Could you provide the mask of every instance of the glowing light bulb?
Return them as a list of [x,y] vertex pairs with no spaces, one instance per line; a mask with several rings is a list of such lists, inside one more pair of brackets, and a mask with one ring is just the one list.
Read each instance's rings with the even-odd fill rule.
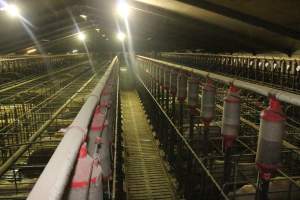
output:
[[125,0],[119,0],[117,6],[116,10],[119,16],[124,18],[128,18],[127,17],[129,13],[129,7]]
[[78,39],[81,41],[85,41],[86,37],[86,35],[84,33],[80,32],[78,34]]
[[117,39],[122,42],[125,40],[126,36],[123,32],[119,32],[117,35]]
[[83,14],[82,14],[79,16],[85,20],[87,20],[87,16]]
[[29,54],[34,53],[38,50],[34,48],[32,49],[27,50],[27,52],[25,53]]
[[4,9],[8,14],[9,15],[13,17],[15,17],[20,16],[20,12],[19,8],[15,5],[11,4],[7,5],[6,5]]

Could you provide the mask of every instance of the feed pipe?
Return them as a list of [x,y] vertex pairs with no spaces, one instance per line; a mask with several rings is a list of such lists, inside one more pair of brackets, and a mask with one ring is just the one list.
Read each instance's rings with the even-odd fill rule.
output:
[[209,78],[222,82],[226,84],[232,84],[237,87],[243,89],[251,91],[262,95],[265,96],[273,95],[274,96],[280,101],[294,105],[299,106],[300,106],[300,95],[285,91],[272,88],[265,86],[243,81],[237,79],[231,78],[225,76],[212,73],[197,69],[195,69],[181,65],[155,59],[142,56],[138,56],[137,55],[138,59],[142,59],[147,61],[151,61],[155,63],[162,64],[162,65],[181,70],[194,74]]

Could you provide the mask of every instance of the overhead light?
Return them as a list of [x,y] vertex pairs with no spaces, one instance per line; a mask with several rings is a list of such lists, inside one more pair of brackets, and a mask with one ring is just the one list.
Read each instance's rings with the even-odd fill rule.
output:
[[100,30],[99,28],[98,28],[95,29],[99,34]]
[[82,14],[79,16],[85,20],[87,20],[87,16],[83,14]]
[[86,35],[84,33],[80,32],[78,34],[78,39],[81,41],[85,41],[86,37]]
[[119,16],[123,18],[127,18],[127,17],[129,13],[129,7],[126,1],[124,0],[119,0],[117,4],[117,6],[116,10]]
[[37,51],[38,50],[34,48],[32,49],[27,50],[27,52],[25,53],[29,54],[33,53]]
[[76,49],[72,50],[73,55],[74,54],[79,52],[77,51],[79,50]]
[[106,35],[104,34],[102,34],[103,39]]
[[120,71],[125,72],[127,71],[127,67],[122,67],[121,66]]
[[7,13],[9,15],[13,17],[17,17],[20,16],[20,11],[18,7],[16,5],[12,4],[7,4],[4,8],[4,9]]
[[117,35],[117,39],[122,42],[125,40],[126,36],[123,32],[119,32]]

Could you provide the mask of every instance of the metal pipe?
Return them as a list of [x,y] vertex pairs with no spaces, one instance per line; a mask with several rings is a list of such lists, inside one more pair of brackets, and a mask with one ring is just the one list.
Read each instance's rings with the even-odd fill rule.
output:
[[113,68],[117,62],[117,57],[115,57],[103,76],[89,96],[85,103],[70,126],[68,130],[41,175],[29,195],[27,199],[30,200],[37,200],[41,199],[56,200],[61,199],[75,163],[77,156],[78,152],[87,132],[87,129],[93,114],[94,109],[99,101],[101,92],[112,71]]
[[138,59],[142,59],[154,62],[154,63],[158,63],[172,68],[182,70],[190,73],[199,75],[204,77],[208,77],[224,83],[227,84],[231,84],[242,89],[248,90],[264,96],[268,96],[271,95],[277,97],[275,98],[283,102],[284,102],[298,106],[300,106],[300,95],[273,88],[266,86],[256,84],[240,80],[213,73],[211,73],[201,70],[191,68],[181,65],[150,58],[142,56],[138,56],[137,55]]
[[241,58],[258,59],[266,59],[277,60],[281,60],[283,59],[287,61],[300,61],[300,59],[295,57],[288,57],[279,55],[247,55],[249,54],[241,55],[234,55],[222,54],[204,53],[186,53],[168,52],[163,52],[160,54],[164,55],[168,55],[185,56],[204,56],[208,57],[211,56],[229,58]]
[[257,186],[258,185],[256,194],[255,199],[256,200],[268,200],[269,198],[268,199],[269,186],[270,180],[268,179],[262,178],[260,172],[258,176]]
[[117,152],[121,150],[118,149],[122,146],[118,146],[119,144],[119,140],[121,140],[121,138],[119,138],[119,134],[118,133],[120,128],[118,123],[119,123],[119,85],[119,77],[117,77],[117,84],[116,88],[117,92],[116,97],[116,104],[115,117],[115,121],[116,125],[114,129],[115,138],[114,139],[114,147],[113,166],[113,172],[112,191],[112,198],[110,199],[114,200],[118,198],[117,193],[117,180],[118,176],[117,167],[117,157],[119,156]]

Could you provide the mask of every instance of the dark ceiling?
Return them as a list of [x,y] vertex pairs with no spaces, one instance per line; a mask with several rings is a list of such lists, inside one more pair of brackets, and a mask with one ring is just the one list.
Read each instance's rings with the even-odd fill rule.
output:
[[[216,52],[231,52],[246,51],[256,53],[264,51],[281,51],[290,55],[300,47],[300,1],[292,0],[189,0],[182,1],[167,0],[133,0],[128,2],[130,6],[130,14],[128,18],[135,51],[144,51],[163,50],[167,51],[193,49]],[[124,27],[123,22],[115,13],[116,0],[17,0],[6,2],[16,4],[20,8],[22,16],[33,25],[29,25],[22,20],[10,17],[4,12],[0,12],[0,53],[4,54],[11,53],[24,53],[26,48],[35,46],[44,52],[63,53],[76,49],[83,49],[82,45],[74,35],[77,31],[74,21],[78,24],[81,30],[86,32],[88,36],[86,41],[88,48],[92,51],[114,51],[119,49],[120,45],[115,38],[117,26]],[[80,17],[81,14],[87,15],[87,21]],[[99,33],[94,29],[100,28]]]

